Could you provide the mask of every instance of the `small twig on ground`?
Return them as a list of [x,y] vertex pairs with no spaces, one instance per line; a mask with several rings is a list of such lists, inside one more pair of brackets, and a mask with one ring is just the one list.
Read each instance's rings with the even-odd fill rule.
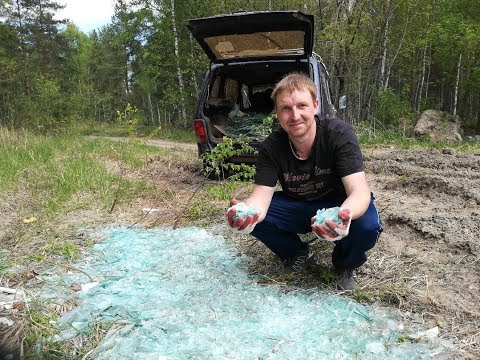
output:
[[86,360],[95,349],[94,347],[93,349],[89,350],[82,358],[82,360]]
[[53,265],[57,265],[67,270],[73,270],[81,273],[85,275],[93,282],[94,280],[88,273],[71,265],[66,265],[58,262]]
[[387,210],[391,205],[391,203],[387,205],[381,209],[378,210],[378,214],[380,214]]
[[192,200],[195,196],[198,191],[202,188],[206,181],[206,178],[208,177],[205,176],[198,186],[195,189],[193,193],[188,200],[184,207],[181,208],[181,209],[176,215],[173,227],[173,229],[176,229],[178,225],[178,223],[181,217],[186,210],[188,206],[191,202]]
[[129,229],[136,225],[141,221],[149,214],[150,214],[150,212],[146,212],[141,216],[139,217],[137,221],[134,222],[127,227],[127,229]]
[[110,210],[109,208],[109,213],[112,213],[115,207],[117,201],[117,197],[115,193],[115,197],[112,204]]

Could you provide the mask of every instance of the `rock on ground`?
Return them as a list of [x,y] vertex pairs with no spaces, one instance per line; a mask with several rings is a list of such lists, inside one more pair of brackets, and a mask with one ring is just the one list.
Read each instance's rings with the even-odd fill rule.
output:
[[434,110],[425,110],[421,115],[414,129],[414,133],[417,138],[427,138],[433,141],[446,141],[457,142],[462,140],[460,125],[457,118],[440,111]]

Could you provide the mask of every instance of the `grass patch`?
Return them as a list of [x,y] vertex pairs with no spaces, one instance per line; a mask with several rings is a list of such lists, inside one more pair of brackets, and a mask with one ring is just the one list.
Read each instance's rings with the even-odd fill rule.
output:
[[134,168],[140,168],[145,164],[147,157],[152,155],[167,156],[170,150],[146,145],[137,140],[132,140],[124,142],[114,141],[103,139],[92,139],[84,142],[82,151],[83,151],[93,157],[105,159],[120,162]]
[[404,136],[401,132],[392,130],[378,131],[378,130],[372,133],[361,128],[357,132],[361,147],[378,146],[392,146],[404,149],[418,148],[425,149],[441,149],[450,148],[458,152],[465,153],[476,153],[480,152],[480,142],[476,141],[465,140],[458,142],[449,142],[445,141],[441,142],[435,142],[428,140],[421,140]]
[[232,198],[234,193],[240,188],[244,187],[247,184],[240,182],[223,181],[225,182],[216,183],[205,183],[205,194],[203,197],[206,199],[215,200],[228,201]]
[[11,265],[7,255],[4,251],[0,250],[0,275],[3,275],[8,268],[10,268]]
[[321,282],[328,284],[332,284],[334,281],[336,277],[335,272],[328,268],[320,268],[315,271],[315,273],[316,275]]
[[113,198],[129,198],[137,194],[145,188],[145,182],[131,181],[111,172],[105,165],[105,160],[109,159],[119,164],[135,167],[142,167],[148,154],[157,153],[157,149],[128,143],[114,143],[102,140],[91,140],[84,143],[83,138],[73,135],[50,137],[0,129],[0,135],[1,142],[0,149],[3,155],[0,159],[0,193],[15,192],[21,189],[35,199],[35,203],[29,212],[42,213],[52,215],[62,212],[64,205],[76,194],[82,192],[93,194],[96,199],[105,207],[111,204]]
[[356,300],[357,302],[362,303],[369,302],[372,298],[372,294],[367,291],[362,290],[357,288],[352,293],[352,298]]
[[[25,171],[35,166],[39,167],[51,160],[54,155],[54,145],[47,137],[40,135],[34,136],[24,132],[14,132],[1,128],[0,131],[0,150],[2,154],[0,158],[0,167],[3,171],[0,171],[0,191],[10,190],[11,187],[18,182],[20,177],[25,174]],[[63,144],[59,143],[57,145],[61,148]]]
[[406,343],[408,342],[408,338],[404,336],[398,336],[397,341],[399,343]]
[[213,181],[215,182],[206,181],[203,185],[199,192],[193,197],[190,205],[185,212],[184,216],[193,222],[198,226],[208,226],[213,223],[217,223],[219,219],[223,218],[228,205],[228,201],[236,196],[237,193],[253,188],[252,184],[239,181]]
[[71,242],[60,242],[56,241],[51,243],[51,247],[49,250],[52,254],[56,254],[64,257],[70,261],[72,261],[76,258],[80,251],[77,245],[76,245]]
[[[53,233],[62,233],[56,230],[57,224],[64,222],[64,218],[84,209],[95,209],[106,212],[111,209],[113,203],[120,204],[136,197],[149,189],[145,180],[131,180],[125,176],[121,169],[142,167],[149,156],[163,153],[160,149],[127,142],[112,142],[99,139],[87,140],[75,133],[52,136],[39,135],[21,131],[12,131],[0,127],[0,150],[2,154],[0,158],[0,196],[13,199],[16,214],[6,231],[7,237],[17,243],[28,242],[37,248],[24,254],[31,260],[37,262],[43,261],[51,255],[60,255],[71,261],[79,251],[76,245]],[[12,265],[0,256],[0,271],[5,271]],[[24,224],[21,218],[29,218],[34,216],[39,220],[30,224]]]
[[95,121],[87,121],[78,124],[76,130],[80,135],[87,136],[91,135],[98,136],[121,137],[128,137],[132,135],[136,137],[143,138],[148,137],[154,139],[162,139],[182,142],[195,143],[196,139],[192,128],[185,129],[163,126],[159,128],[158,126],[138,126],[133,134],[131,132],[126,125],[117,123],[110,123]]
[[208,226],[213,222],[217,222],[219,217],[221,217],[224,212],[224,209],[217,208],[217,207],[207,202],[200,201],[196,200],[198,201],[192,203],[191,206],[187,209],[186,218],[192,221],[194,221],[197,226]]

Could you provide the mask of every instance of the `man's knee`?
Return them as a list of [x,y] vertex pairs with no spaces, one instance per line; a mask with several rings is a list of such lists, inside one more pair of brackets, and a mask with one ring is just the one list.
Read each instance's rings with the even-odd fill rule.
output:
[[380,222],[378,219],[370,218],[359,218],[359,219],[352,221],[350,231],[351,232],[359,233],[364,234],[375,234],[381,231],[382,227]]
[[370,216],[371,217],[362,217],[352,222],[350,230],[350,236],[352,236],[352,240],[364,251],[366,251],[374,247],[380,235],[383,230],[380,220],[378,216],[374,217]]
[[377,233],[382,231],[382,227],[381,222],[379,215],[375,206],[372,202],[365,213],[359,218],[353,221],[352,222],[351,227],[355,227],[357,232],[368,233]]

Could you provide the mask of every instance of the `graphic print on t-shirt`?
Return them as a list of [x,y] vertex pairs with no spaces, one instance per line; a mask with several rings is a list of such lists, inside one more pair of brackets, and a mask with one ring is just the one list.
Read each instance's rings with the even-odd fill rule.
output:
[[291,172],[283,173],[283,181],[285,185],[284,189],[295,197],[306,199],[311,199],[311,200],[320,198],[326,195],[332,189],[324,189],[326,184],[326,177],[332,173],[331,168],[323,169],[315,166],[313,172],[301,173],[295,173]]

